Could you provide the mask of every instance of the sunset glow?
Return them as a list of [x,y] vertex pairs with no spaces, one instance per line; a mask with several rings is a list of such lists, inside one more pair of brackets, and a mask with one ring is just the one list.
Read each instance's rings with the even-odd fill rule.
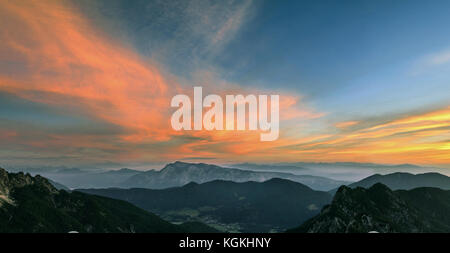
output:
[[[160,163],[176,160],[191,160],[200,159],[217,163],[248,162],[342,161],[388,163],[409,163],[448,167],[450,163],[450,75],[446,75],[444,80],[431,80],[442,84],[430,84],[430,94],[424,94],[425,100],[411,93],[411,101],[401,98],[389,100],[373,88],[374,97],[378,96],[380,100],[370,103],[358,97],[356,89],[352,98],[352,87],[339,90],[331,80],[320,91],[346,93],[345,97],[330,98],[329,93],[312,98],[317,92],[282,84],[290,82],[287,77],[276,83],[272,80],[263,81],[268,85],[260,85],[256,79],[228,78],[223,66],[203,67],[212,65],[206,59],[228,54],[225,50],[242,28],[251,23],[245,18],[255,6],[247,4],[229,11],[229,15],[215,24],[214,33],[200,33],[208,44],[208,50],[199,52],[193,62],[207,61],[192,70],[178,70],[176,65],[162,60],[169,53],[178,53],[161,46],[146,53],[128,37],[110,33],[105,23],[112,26],[105,17],[83,14],[81,7],[71,1],[0,1],[0,91],[2,106],[0,130],[1,160],[7,164],[25,164],[29,163],[86,165],[107,164],[114,166]],[[174,131],[170,125],[170,118],[175,109],[170,106],[170,99],[177,94],[192,94],[192,87],[202,85],[206,92],[222,95],[229,94],[280,94],[280,137],[274,142],[260,142],[261,131],[218,131]],[[361,77],[361,87],[372,84]],[[393,79],[379,82],[404,82]],[[148,43],[153,43],[149,38],[141,38]],[[238,57],[231,53],[226,57]],[[443,59],[438,64],[447,64]],[[397,93],[408,92],[407,88]],[[342,108],[336,104],[346,104]],[[193,27],[190,34],[195,34]]]

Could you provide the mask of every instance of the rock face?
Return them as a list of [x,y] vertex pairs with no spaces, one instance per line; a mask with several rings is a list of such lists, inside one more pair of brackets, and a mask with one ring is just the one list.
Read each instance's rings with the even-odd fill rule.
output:
[[[409,191],[393,191],[383,184],[378,183],[367,189],[359,187],[353,189],[345,186],[340,187],[336,193],[331,204],[324,207],[319,215],[307,221],[299,227],[288,231],[289,232],[326,233],[367,233],[373,231],[384,233],[407,232],[405,233],[426,232],[450,232],[450,219],[448,215],[450,212],[450,192],[434,188],[419,188]],[[431,203],[427,208],[423,203]]]
[[17,173],[9,173],[4,169],[0,167],[0,194],[4,196],[8,197],[12,189],[17,188],[23,187],[29,185],[39,185],[45,188],[52,193],[56,193],[57,191],[48,180],[38,175],[36,177],[32,177],[29,173],[25,174],[21,172]]
[[[148,212],[138,208],[127,202],[103,197],[89,195],[78,192],[69,192],[62,190],[57,190],[47,179],[40,176],[33,177],[28,174],[20,173],[9,173],[0,168],[0,232],[35,232],[66,233],[70,231],[87,232],[191,232],[185,228],[171,224]],[[195,228],[199,226],[190,226],[189,229]]]

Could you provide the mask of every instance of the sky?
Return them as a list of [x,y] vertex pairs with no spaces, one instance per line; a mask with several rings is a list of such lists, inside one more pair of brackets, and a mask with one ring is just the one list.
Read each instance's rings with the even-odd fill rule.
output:
[[[218,163],[255,162],[261,163],[306,161],[311,162],[367,162],[389,164],[409,163],[450,168],[450,33],[446,30],[450,25],[450,2],[445,0],[415,1],[316,0],[312,1],[214,1],[198,0],[186,1],[64,0],[20,1],[0,0],[0,148],[0,165],[34,166],[47,165],[118,167],[135,167],[166,163],[176,160]],[[202,86],[205,94],[244,94],[280,94],[280,138],[275,142],[260,142],[258,131],[174,131],[170,126],[171,109],[170,100],[176,94],[193,94],[193,86]]]

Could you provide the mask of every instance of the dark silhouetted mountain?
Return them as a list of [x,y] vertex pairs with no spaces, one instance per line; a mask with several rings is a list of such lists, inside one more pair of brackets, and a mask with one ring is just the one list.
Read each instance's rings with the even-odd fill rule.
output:
[[249,182],[239,183],[219,180],[201,184],[191,183],[184,186],[160,190],[143,189],[139,188],[131,189],[85,189],[80,191],[87,193],[129,201],[139,207],[157,214],[167,220],[174,222],[200,221],[221,231],[238,232],[258,232],[283,231],[295,224],[299,224],[318,213],[321,207],[331,201],[331,196],[325,192],[315,191],[302,184],[282,179],[272,179],[263,183],[255,182]]
[[320,190],[327,191],[350,182],[332,180],[327,178],[305,175],[296,175],[288,173],[268,172],[260,172],[221,167],[214,165],[199,163],[198,164],[181,162],[176,162],[166,165],[163,169],[159,171],[150,170],[131,177],[120,185],[121,188],[138,188],[161,189],[182,186],[190,182],[203,183],[217,180],[221,180],[237,182],[245,182],[249,181],[262,182],[274,178],[281,178],[304,184],[316,190]]
[[[359,187],[368,188],[377,183],[381,183],[387,186],[393,190],[397,190],[401,189],[408,190],[420,187],[433,187],[442,189],[446,190],[450,190],[450,177],[437,173],[414,174],[397,172],[398,173],[394,173],[385,175],[376,174],[368,177],[363,180],[347,185],[352,188]],[[333,190],[329,192],[333,193],[337,190]]]
[[38,175],[33,178],[30,174],[18,173],[8,173],[0,167],[0,232],[7,232],[11,233],[20,232],[58,232],[65,233],[70,231],[89,232],[188,232],[197,227],[204,230],[206,228],[197,224],[182,226],[173,225],[152,214],[124,201],[86,194],[79,192],[69,192],[62,190],[58,190],[46,179]]
[[331,204],[324,207],[319,215],[312,218],[299,227],[288,231],[289,232],[330,233],[366,233],[372,231],[387,233],[402,232],[406,233],[423,232],[450,232],[450,191],[443,190],[435,188],[417,188],[409,191],[405,190],[393,191],[383,184],[377,183],[367,189],[359,187],[353,189],[349,187],[345,186],[340,187],[335,195]]

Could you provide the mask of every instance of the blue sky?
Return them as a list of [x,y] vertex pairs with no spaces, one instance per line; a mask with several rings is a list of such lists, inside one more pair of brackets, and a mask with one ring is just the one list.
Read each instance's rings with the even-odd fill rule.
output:
[[[176,75],[188,78],[199,68],[215,70],[222,79],[248,86],[278,88],[301,93],[305,99],[319,109],[334,113],[352,113],[376,114],[395,110],[405,112],[419,108],[444,104],[450,97],[441,91],[449,88],[449,76],[444,74],[439,66],[426,66],[426,56],[450,50],[450,33],[445,31],[446,24],[450,24],[450,3],[446,1],[298,1],[257,1],[246,4],[242,1],[224,1],[224,6],[213,11],[207,1],[195,1],[197,14],[185,14],[186,1],[168,3],[164,1],[116,1],[97,2],[96,8],[89,4],[88,16],[108,31],[116,38],[121,38],[136,47],[142,54],[155,57]],[[221,13],[226,19],[240,8],[246,9],[236,30],[219,49],[206,50],[208,35],[214,31],[214,25],[210,24],[203,33],[189,32],[194,23],[185,22],[188,18],[212,15]],[[170,45],[161,55],[161,45]],[[219,17],[210,22],[219,23],[223,20]],[[170,13],[162,12],[163,8],[170,9]]]

